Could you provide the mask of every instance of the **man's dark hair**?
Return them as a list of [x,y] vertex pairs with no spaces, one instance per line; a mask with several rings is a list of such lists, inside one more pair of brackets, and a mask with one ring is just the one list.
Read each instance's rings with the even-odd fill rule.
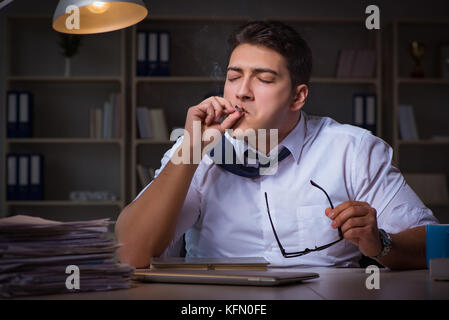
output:
[[232,33],[228,40],[230,48],[230,54],[239,44],[261,45],[276,51],[283,56],[286,60],[291,79],[292,87],[302,84],[309,84],[312,68],[312,55],[311,50],[307,43],[299,34],[295,29],[281,22],[275,21],[253,21],[242,26]]

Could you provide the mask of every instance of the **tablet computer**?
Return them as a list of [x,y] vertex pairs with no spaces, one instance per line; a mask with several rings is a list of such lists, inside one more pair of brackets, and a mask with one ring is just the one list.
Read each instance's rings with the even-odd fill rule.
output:
[[267,286],[273,286],[299,282],[320,277],[318,273],[289,271],[278,271],[238,270],[150,270],[141,270],[137,269],[133,275],[133,279],[138,281],[149,282],[176,283],[203,284],[217,284],[240,285]]

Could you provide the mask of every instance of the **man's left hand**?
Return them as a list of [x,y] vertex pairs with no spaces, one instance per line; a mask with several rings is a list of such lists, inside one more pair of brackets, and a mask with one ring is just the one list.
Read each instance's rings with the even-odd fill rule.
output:
[[377,211],[365,202],[351,201],[347,201],[342,203],[333,209],[329,208],[325,209],[325,214],[333,221],[331,225],[334,229],[341,227],[344,238],[358,246],[360,251],[365,255],[370,257],[378,255],[382,251],[382,247],[377,224]]

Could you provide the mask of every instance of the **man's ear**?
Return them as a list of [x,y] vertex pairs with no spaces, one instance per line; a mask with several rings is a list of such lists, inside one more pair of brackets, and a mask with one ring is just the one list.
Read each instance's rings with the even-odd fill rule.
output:
[[292,103],[290,107],[291,111],[297,111],[301,109],[304,105],[308,95],[308,86],[304,84],[299,84],[301,85],[298,85],[294,88],[293,97]]

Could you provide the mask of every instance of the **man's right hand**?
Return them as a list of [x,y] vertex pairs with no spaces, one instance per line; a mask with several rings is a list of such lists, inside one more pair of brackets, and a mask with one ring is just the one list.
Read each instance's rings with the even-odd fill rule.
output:
[[[182,143],[190,143],[189,146],[191,150],[200,147],[202,151],[205,147],[211,143],[216,144],[220,141],[214,141],[214,139],[210,139],[209,141],[202,141],[202,138],[195,142],[193,132],[193,122],[198,121],[201,125],[201,138],[204,132],[209,129],[216,129],[223,135],[226,129],[230,129],[242,117],[244,113],[235,109],[233,105],[227,100],[221,97],[215,96],[206,99],[199,104],[188,109],[186,120],[185,127],[190,136],[190,141],[185,141]],[[223,122],[219,123],[218,122],[221,117],[230,114]],[[201,142],[201,146],[196,145]]]

